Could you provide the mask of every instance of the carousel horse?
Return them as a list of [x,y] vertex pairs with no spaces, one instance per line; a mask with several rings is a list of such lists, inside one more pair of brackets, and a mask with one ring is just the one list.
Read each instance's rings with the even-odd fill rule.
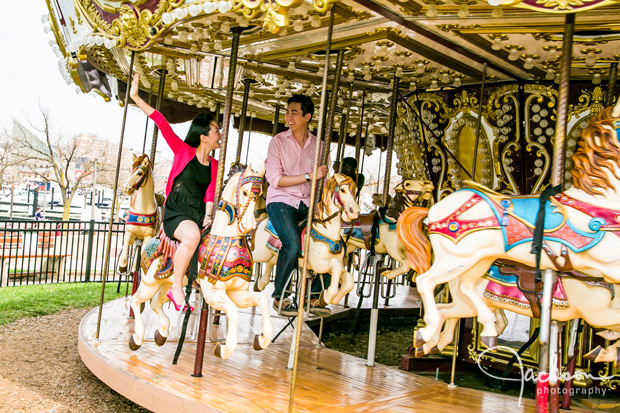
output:
[[351,223],[343,224],[342,229],[343,238],[346,240],[347,250],[350,254],[357,248],[363,248],[370,251],[374,236],[374,250],[378,253],[387,254],[401,265],[397,268],[382,273],[387,279],[393,279],[400,275],[409,273],[410,268],[407,262],[405,249],[396,232],[396,223],[402,211],[412,206],[414,202],[419,201],[425,202],[432,199],[433,183],[429,181],[406,179],[394,188],[396,193],[389,206],[370,213],[361,215]]
[[[609,339],[620,339],[620,312],[615,305],[615,285],[599,280],[591,280],[579,273],[563,274],[559,275],[552,299],[552,319],[560,322],[581,318],[594,327],[605,329],[600,334]],[[507,323],[503,310],[507,310],[530,317],[540,316],[535,303],[519,288],[516,275],[503,267],[493,265],[485,277],[477,281],[476,290],[490,310],[495,312],[497,319],[496,326],[500,335]],[[438,304],[440,322],[446,322],[443,330],[429,341],[415,348],[415,355],[432,354],[441,351],[453,341],[455,328],[460,318],[477,316],[467,300],[460,291],[458,277],[448,283],[453,301],[446,304]],[[604,349],[599,346],[583,357],[596,362],[612,362],[620,365],[620,341]],[[521,276],[535,277],[531,270],[529,275],[521,273]]]
[[[264,169],[256,173],[249,166],[244,172],[234,175],[225,187],[209,234],[203,236],[199,247],[198,272],[198,282],[206,303],[214,309],[225,312],[227,319],[226,344],[216,344],[215,355],[223,359],[230,357],[237,345],[238,308],[258,307],[261,313],[263,334],[254,338],[254,349],[259,350],[266,349],[270,344],[273,334],[267,297],[260,293],[248,291],[252,272],[252,256],[247,244],[246,234],[257,226],[254,216],[256,200],[260,193],[264,177]],[[169,320],[162,308],[162,304],[168,301],[166,295],[172,284],[172,258],[176,244],[163,235],[160,240],[156,238],[144,249],[142,265],[146,270],[138,289],[131,299],[131,305],[135,314],[135,331],[130,338],[129,349],[136,350],[143,344],[144,326],[140,312],[140,304],[150,299],[152,308],[159,316],[159,327],[155,334],[155,343],[162,346],[168,337],[169,329]]]
[[[308,267],[316,273],[330,273],[332,277],[330,285],[323,293],[322,300],[328,304],[336,304],[353,289],[354,284],[352,275],[344,268],[343,261],[345,247],[340,232],[342,221],[350,221],[358,217],[360,209],[355,199],[356,185],[351,178],[342,174],[336,174],[327,179],[322,194],[322,198],[318,204],[310,231],[310,239],[308,261]],[[262,221],[252,236],[252,251],[255,262],[266,262],[266,267],[260,278],[256,281],[255,288],[261,292],[269,282],[270,273],[277,260],[277,254],[281,244],[269,220]],[[300,257],[299,265],[301,269],[303,259]],[[303,241],[304,234],[302,234],[302,247],[305,243]]]
[[157,207],[163,204],[154,192],[154,181],[152,171],[152,165],[147,155],[144,154],[138,157],[132,154],[133,160],[132,172],[129,177],[120,190],[131,197],[130,202],[130,206],[125,226],[125,233],[124,242],[119,260],[118,270],[122,273],[127,273],[127,261],[129,246],[134,245],[135,239],[142,239],[145,246],[156,234],[157,228]]
[[[546,209],[540,268],[561,272],[578,271],[588,276],[601,278],[610,283],[620,283],[620,210],[620,166],[620,99],[614,108],[606,108],[592,118],[588,127],[582,131],[578,148],[573,156],[572,187],[541,202],[537,196],[512,197],[497,193],[475,183],[469,183],[469,187],[457,191],[435,204],[430,210],[414,207],[404,212],[398,221],[397,232],[405,245],[409,265],[420,274],[415,281],[423,302],[425,326],[416,332],[415,347],[431,340],[441,327],[441,321],[433,290],[438,285],[458,279],[458,289],[473,307],[482,326],[481,341],[489,347],[495,346],[497,334],[493,314],[476,290],[476,284],[496,260],[508,261],[535,268],[535,256],[531,253],[536,217],[540,205]],[[423,222],[427,218],[429,241],[424,234]],[[435,261],[431,266],[431,246]]]

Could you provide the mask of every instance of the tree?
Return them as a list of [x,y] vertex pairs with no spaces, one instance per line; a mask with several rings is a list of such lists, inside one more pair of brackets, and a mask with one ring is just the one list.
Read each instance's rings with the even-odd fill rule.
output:
[[10,183],[14,183],[12,179],[8,179],[6,172],[9,167],[15,164],[14,148],[14,144],[10,137],[9,133],[6,131],[2,131],[0,134],[0,183],[3,185]]
[[94,159],[98,160],[98,170],[104,169],[106,164],[105,154],[82,154],[84,145],[80,145],[80,138],[66,139],[54,124],[47,109],[40,108],[41,116],[40,123],[29,122],[30,126],[40,137],[40,139],[16,121],[14,130],[15,154],[16,159],[23,164],[28,163],[35,176],[44,182],[52,182],[58,185],[63,204],[63,220],[68,220],[71,202],[78,190],[87,187],[83,180],[94,173]]

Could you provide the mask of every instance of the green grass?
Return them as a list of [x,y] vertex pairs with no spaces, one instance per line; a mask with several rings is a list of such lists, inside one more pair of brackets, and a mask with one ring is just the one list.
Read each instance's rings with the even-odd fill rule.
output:
[[[0,288],[0,325],[13,322],[19,319],[47,315],[70,309],[87,308],[98,306],[101,294],[101,283],[64,283],[60,284],[32,285]],[[124,296],[125,289],[123,285],[120,295],[116,293],[117,283],[106,282],[105,302]]]

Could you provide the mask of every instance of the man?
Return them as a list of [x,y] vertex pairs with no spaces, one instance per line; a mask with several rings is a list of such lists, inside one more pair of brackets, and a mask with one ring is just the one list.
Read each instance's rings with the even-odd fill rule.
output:
[[[317,138],[309,132],[308,125],[312,118],[314,107],[312,100],[306,95],[295,95],[288,99],[288,106],[285,118],[290,130],[275,135],[271,140],[265,162],[266,178],[270,185],[266,195],[267,211],[271,222],[282,243],[277,260],[274,291],[272,295],[275,309],[285,316],[297,316],[296,307],[284,291],[288,289],[287,280],[295,266],[301,246],[300,234],[298,230],[298,222],[307,217],[311,190],[311,176],[314,165],[314,156]],[[312,314],[326,316],[330,314],[329,309],[318,306],[318,299],[312,299],[310,305]],[[327,165],[320,165],[317,171],[317,180],[327,176],[328,169]],[[312,292],[321,292],[320,280],[317,276],[312,285]]]

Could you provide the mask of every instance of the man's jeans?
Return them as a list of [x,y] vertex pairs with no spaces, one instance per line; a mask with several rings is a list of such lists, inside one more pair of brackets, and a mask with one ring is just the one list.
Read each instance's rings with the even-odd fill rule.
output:
[[[279,300],[282,295],[286,298],[287,292],[283,294],[283,290],[288,289],[287,280],[295,266],[301,246],[300,234],[298,231],[298,223],[307,217],[308,211],[308,207],[301,201],[297,209],[285,203],[274,202],[267,205],[267,212],[274,228],[277,233],[282,245],[280,249],[277,261],[274,290],[272,297]],[[316,276],[311,288],[312,294],[318,296],[322,289],[320,277]],[[329,285],[330,279],[330,275],[324,276],[325,288]]]

